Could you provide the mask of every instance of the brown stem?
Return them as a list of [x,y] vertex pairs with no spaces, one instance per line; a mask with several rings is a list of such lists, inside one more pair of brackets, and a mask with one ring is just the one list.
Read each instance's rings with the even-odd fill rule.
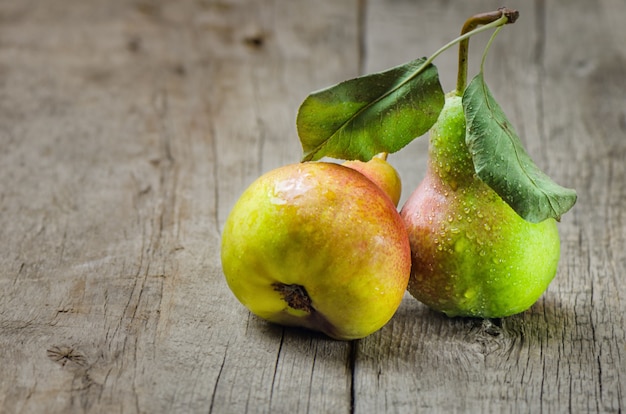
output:
[[[461,31],[461,36],[475,29],[476,27],[494,22],[504,16],[507,17],[507,24],[515,22],[519,16],[519,11],[503,7],[494,11],[477,14],[469,18],[464,24]],[[469,43],[469,38],[460,41],[459,46],[458,71],[456,93],[461,96],[466,86],[467,78],[467,66]]]

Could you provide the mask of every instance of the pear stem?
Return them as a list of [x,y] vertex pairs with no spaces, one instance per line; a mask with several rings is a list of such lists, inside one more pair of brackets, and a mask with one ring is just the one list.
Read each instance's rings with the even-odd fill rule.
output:
[[374,158],[378,158],[383,160],[386,161],[388,157],[388,153],[386,152],[382,152],[374,156]]
[[459,43],[458,70],[456,92],[460,97],[463,93],[467,83],[467,67],[469,44],[469,37],[463,38],[464,35],[474,30],[479,26],[483,25],[487,28],[496,27],[515,22],[519,16],[519,11],[502,7],[492,12],[480,13],[469,18],[464,24],[461,31],[461,36],[462,40]]

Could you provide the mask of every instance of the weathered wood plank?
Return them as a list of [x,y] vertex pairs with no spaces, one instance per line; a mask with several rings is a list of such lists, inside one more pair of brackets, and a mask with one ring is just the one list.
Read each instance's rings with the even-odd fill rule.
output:
[[261,172],[279,164],[297,161],[299,152],[294,125],[296,104],[317,84],[334,82],[357,73],[357,2],[136,2],[12,2],[0,4],[3,25],[0,29],[2,79],[2,244],[3,248],[0,313],[0,343],[6,351],[1,357],[0,406],[7,412],[246,412],[301,411],[306,407],[348,412],[350,404],[349,344],[283,330],[253,319],[227,290],[219,265],[219,230],[236,196]]
[[[622,215],[626,206],[623,157],[626,150],[624,56],[616,40],[626,38],[623,25],[616,24],[615,14],[624,15],[626,9],[607,1],[599,5],[580,1],[514,4],[522,14],[517,23],[501,32],[489,55],[486,79],[536,160],[556,181],[579,190],[579,204],[561,221],[562,257],[558,274],[546,294],[526,313],[494,322],[442,318],[408,297],[390,324],[380,332],[359,342],[356,352],[355,379],[356,412],[412,412],[423,410],[442,412],[622,412],[626,403],[623,380],[626,374],[623,352],[626,347],[624,289],[619,277],[625,273],[626,257],[620,247],[626,234]],[[428,2],[425,11],[411,2],[372,1],[369,9],[367,67],[378,67],[382,61],[407,60],[415,56],[414,45],[434,31]],[[416,146],[401,154],[397,162],[405,183],[424,174],[424,147]],[[492,1],[454,5],[454,15],[439,11],[442,26],[461,26],[463,19],[479,9],[490,10],[500,6]],[[442,77],[454,75],[456,54],[448,60],[438,60]],[[383,14],[414,23],[385,27],[389,23],[375,17]],[[474,61],[483,44],[478,38],[472,41]],[[597,24],[608,20],[612,25]]]

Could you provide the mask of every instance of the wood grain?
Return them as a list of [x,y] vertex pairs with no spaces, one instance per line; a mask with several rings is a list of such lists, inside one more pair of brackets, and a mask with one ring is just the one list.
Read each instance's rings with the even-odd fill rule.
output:
[[[469,15],[501,6],[494,1],[324,0],[210,0],[154,1],[4,0],[0,10],[0,250],[0,413],[138,413],[207,412],[220,413],[623,412],[626,405],[626,291],[621,279],[626,272],[626,165],[626,46],[626,7],[618,0],[513,2],[522,17],[499,35],[489,55],[485,78],[535,160],[559,183],[577,189],[580,201],[561,221],[562,257],[557,277],[539,302],[525,313],[500,320],[450,319],[429,310],[408,295],[389,325],[359,342],[338,342],[313,333],[270,325],[247,313],[224,284],[219,257],[220,232],[228,212],[242,191],[261,173],[301,158],[295,128],[295,111],[308,92],[363,73],[379,70],[431,53],[454,36]],[[390,158],[404,179],[404,200],[425,174],[427,140],[424,136]],[[451,50],[436,60],[445,90],[455,87],[456,55]],[[477,65],[488,34],[472,40],[470,60]]]
[[[533,158],[559,183],[578,189],[579,203],[560,224],[562,256],[557,277],[537,304],[523,314],[496,321],[477,321],[439,317],[408,298],[394,319],[380,334],[363,339],[357,348],[356,377],[357,412],[377,407],[377,412],[410,412],[415,409],[449,412],[620,412],[624,406],[625,350],[623,289],[618,276],[624,274],[624,258],[618,251],[626,231],[621,218],[626,202],[623,192],[623,164],[625,128],[622,124],[626,103],[623,73],[626,66],[618,51],[610,46],[613,40],[625,35],[617,25],[601,28],[591,23],[609,20],[608,14],[618,12],[607,3],[597,6],[582,2],[538,2],[518,6],[521,16],[518,22],[501,33],[491,50],[486,70],[486,79],[520,134]],[[409,21],[418,15],[407,2],[398,4],[397,14]],[[386,60],[393,54],[393,41],[382,52]],[[483,2],[483,10],[498,7],[493,2]],[[481,44],[480,39],[472,39],[471,51]],[[380,62],[373,50],[369,55],[372,62]],[[367,34],[374,39],[383,28]],[[380,358],[392,348],[392,358]],[[402,42],[398,43],[397,54],[403,54]],[[383,2],[373,2],[372,6],[388,6]]]

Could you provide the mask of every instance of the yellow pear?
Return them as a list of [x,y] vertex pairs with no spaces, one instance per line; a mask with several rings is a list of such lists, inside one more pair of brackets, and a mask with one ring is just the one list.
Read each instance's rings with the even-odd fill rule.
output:
[[411,264],[408,236],[403,222],[390,198],[376,185],[359,172],[338,164],[323,162],[308,162],[284,166],[266,173],[250,185],[235,204],[226,222],[222,235],[221,256],[223,269],[228,285],[238,300],[253,313],[271,322],[320,331],[335,339],[350,340],[364,337],[378,330],[388,322],[399,306],[407,286]]
[[384,191],[389,196],[393,203],[397,206],[400,200],[402,187],[400,177],[397,171],[391,164],[386,161],[386,154],[380,154],[365,162],[357,160],[344,161],[343,165],[360,172],[372,181]]

